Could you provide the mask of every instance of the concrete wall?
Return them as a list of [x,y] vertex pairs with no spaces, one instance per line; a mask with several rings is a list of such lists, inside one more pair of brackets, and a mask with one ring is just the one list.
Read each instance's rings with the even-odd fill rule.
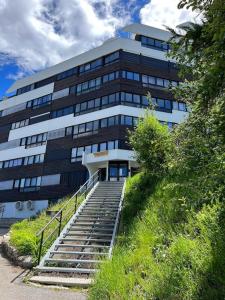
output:
[[[28,201],[24,201],[23,204],[23,209],[21,210],[17,210],[16,207],[16,202],[1,203],[0,214],[0,218],[17,218],[21,219],[28,218],[34,216],[39,212],[47,208],[48,206],[48,200],[41,200],[39,201],[32,201],[34,206],[34,208],[33,210],[29,210],[27,207],[27,205]],[[4,208],[4,210],[2,213],[2,208]]]

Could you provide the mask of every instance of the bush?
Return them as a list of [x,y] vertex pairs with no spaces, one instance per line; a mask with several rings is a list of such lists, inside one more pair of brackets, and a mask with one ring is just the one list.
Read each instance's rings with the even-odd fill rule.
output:
[[140,164],[143,170],[147,171],[149,175],[160,177],[167,167],[166,162],[167,155],[171,148],[170,135],[167,126],[161,125],[157,119],[154,116],[147,112],[145,118],[139,121],[138,125],[135,131],[130,133],[130,143],[135,151],[137,158],[137,160]]
[[[40,236],[37,237],[37,233],[50,221],[51,217],[46,215],[46,211],[43,211],[41,214],[34,218],[30,219],[26,219],[16,223],[11,226],[10,231],[10,244],[15,247],[18,251],[20,255],[31,255],[34,261],[36,261],[38,253],[40,240]],[[74,212],[74,202],[73,201],[68,205],[68,209],[72,212],[63,220],[61,229],[64,227]],[[71,197],[67,197],[55,205],[50,207],[51,210],[56,211],[60,210],[65,204],[69,199]],[[44,238],[46,238],[53,230],[58,225],[58,221],[55,219],[45,232]],[[43,248],[43,253],[45,253],[52,243],[56,237],[56,233],[45,245]],[[78,203],[82,203],[80,202],[84,199],[78,199]]]

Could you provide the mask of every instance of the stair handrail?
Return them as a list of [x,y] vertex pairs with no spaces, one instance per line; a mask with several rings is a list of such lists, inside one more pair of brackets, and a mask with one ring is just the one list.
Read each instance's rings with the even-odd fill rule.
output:
[[[39,264],[41,258],[43,245],[52,237],[57,230],[58,230],[58,236],[60,235],[61,231],[62,224],[63,212],[68,205],[75,197],[74,213],[76,212],[77,208],[78,197],[83,197],[81,196],[85,195],[85,199],[90,188],[93,188],[95,184],[99,181],[99,178],[100,170],[97,170],[71,197],[69,199],[62,207],[49,221],[42,229],[37,232],[36,236],[37,238],[41,236],[40,240],[40,244],[39,246],[37,263]],[[59,223],[47,237],[44,241],[44,234],[47,228],[51,225],[54,220],[57,220]],[[68,216],[68,212],[67,215],[65,216]]]
[[116,238],[116,235],[118,230],[120,219],[122,207],[123,202],[125,194],[126,186],[126,178],[125,178],[121,195],[119,205],[118,211],[116,217],[114,229],[113,228],[113,233],[110,245],[108,257],[110,258],[112,257],[112,253]]

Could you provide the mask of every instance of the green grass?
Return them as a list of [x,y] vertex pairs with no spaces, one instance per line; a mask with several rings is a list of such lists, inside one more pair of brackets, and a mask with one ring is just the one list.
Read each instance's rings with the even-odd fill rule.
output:
[[223,202],[215,202],[206,204],[197,209],[193,209],[193,205],[189,205],[189,198],[193,201],[199,197],[198,192],[190,188],[181,182],[177,182],[172,178],[166,178],[157,184],[148,176],[141,174],[129,179],[127,186],[120,233],[112,260],[105,263],[95,278],[95,283],[90,293],[90,299],[117,299],[188,300],[204,300],[225,299],[225,207]]
[[[10,244],[15,247],[18,251],[20,255],[31,255],[36,262],[38,253],[40,241],[40,236],[37,236],[37,233],[50,221],[51,217],[46,215],[46,211],[42,211],[37,217],[23,220],[12,225],[10,229]],[[74,211],[74,201],[72,201],[68,204],[66,212],[70,211],[67,217],[63,218],[62,229],[66,224],[71,216],[73,215]],[[50,206],[49,210],[57,211],[61,209],[69,199],[71,197],[67,197],[57,204]],[[45,240],[48,236],[59,224],[57,220],[54,220],[50,226],[49,226],[44,235]],[[57,231],[44,245],[42,254],[44,254],[49,247],[57,236]],[[79,198],[77,203],[80,204],[83,199]]]

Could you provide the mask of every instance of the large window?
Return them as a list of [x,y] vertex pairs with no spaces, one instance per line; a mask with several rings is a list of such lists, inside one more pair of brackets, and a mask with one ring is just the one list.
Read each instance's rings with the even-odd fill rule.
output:
[[140,74],[138,73],[127,71],[122,71],[122,78],[124,78],[130,80],[134,80],[139,81],[140,79]]
[[187,107],[186,103],[181,102],[173,101],[173,109],[176,110],[185,111],[186,112],[187,111]]
[[113,63],[119,60],[119,51],[118,51],[116,52],[115,52],[111,54],[106,56],[105,59],[105,65]]
[[40,189],[41,181],[41,176],[37,177],[25,178],[14,180],[14,187],[15,189],[19,189],[19,191],[24,192],[28,192],[35,191]]
[[52,94],[48,94],[48,95],[43,96],[36,99],[34,99],[30,101],[27,102],[27,108],[31,108],[33,109],[37,108],[50,104],[52,99]]
[[74,113],[74,107],[72,106],[68,106],[70,107],[65,107],[65,108],[53,111],[52,110],[51,117],[52,118],[56,118],[64,116],[70,114]]
[[107,83],[106,82],[114,80],[119,78],[119,71],[115,71],[117,72],[114,72],[104,75],[102,81],[103,79],[103,83]]
[[72,148],[71,155],[71,162],[75,162],[83,160],[82,159],[83,152],[87,153],[85,154],[94,153],[107,150],[118,149],[119,147],[119,141],[117,140],[111,140],[113,141],[108,141],[97,144],[95,144],[84,146]]
[[77,74],[77,67],[76,67],[74,68],[73,68],[58,74],[57,76],[57,80],[61,80],[74,75]]
[[41,134],[36,135],[32,136],[31,136],[24,138],[21,139],[21,143],[20,144],[21,146],[25,146],[27,148],[33,147],[40,146],[46,143],[47,139],[47,133],[43,133]]
[[93,90],[100,88],[101,82],[101,77],[99,77],[94,79],[93,79],[82,83],[77,85],[76,88],[76,94],[78,95],[84,93],[86,93]]
[[171,85],[169,80],[165,79],[152,76],[144,75],[142,75],[142,80],[143,86],[148,87],[152,85],[155,85],[160,86],[165,88],[169,88],[170,86]]
[[141,42],[142,46],[144,46],[150,48],[151,48],[162,51],[168,51],[170,48],[168,43],[164,41],[156,39],[151,38],[149,37],[141,36]]
[[104,59],[100,58],[98,59],[97,59],[91,62],[84,64],[79,67],[79,70],[80,74],[83,73],[87,72],[100,68],[102,65],[103,60]]
[[18,95],[28,92],[32,90],[33,85],[27,85],[27,86],[20,88],[17,90],[17,95]]
[[15,129],[27,126],[28,124],[29,126],[29,119],[25,119],[17,122],[12,123],[11,128],[12,130]]
[[158,98],[151,98],[151,101],[156,110],[160,110],[165,111],[172,112],[172,101],[170,100]]
[[20,158],[5,161],[1,161],[0,164],[0,168],[9,168],[16,167],[24,165],[36,164],[43,163],[44,159],[44,154],[40,154],[36,155]]

